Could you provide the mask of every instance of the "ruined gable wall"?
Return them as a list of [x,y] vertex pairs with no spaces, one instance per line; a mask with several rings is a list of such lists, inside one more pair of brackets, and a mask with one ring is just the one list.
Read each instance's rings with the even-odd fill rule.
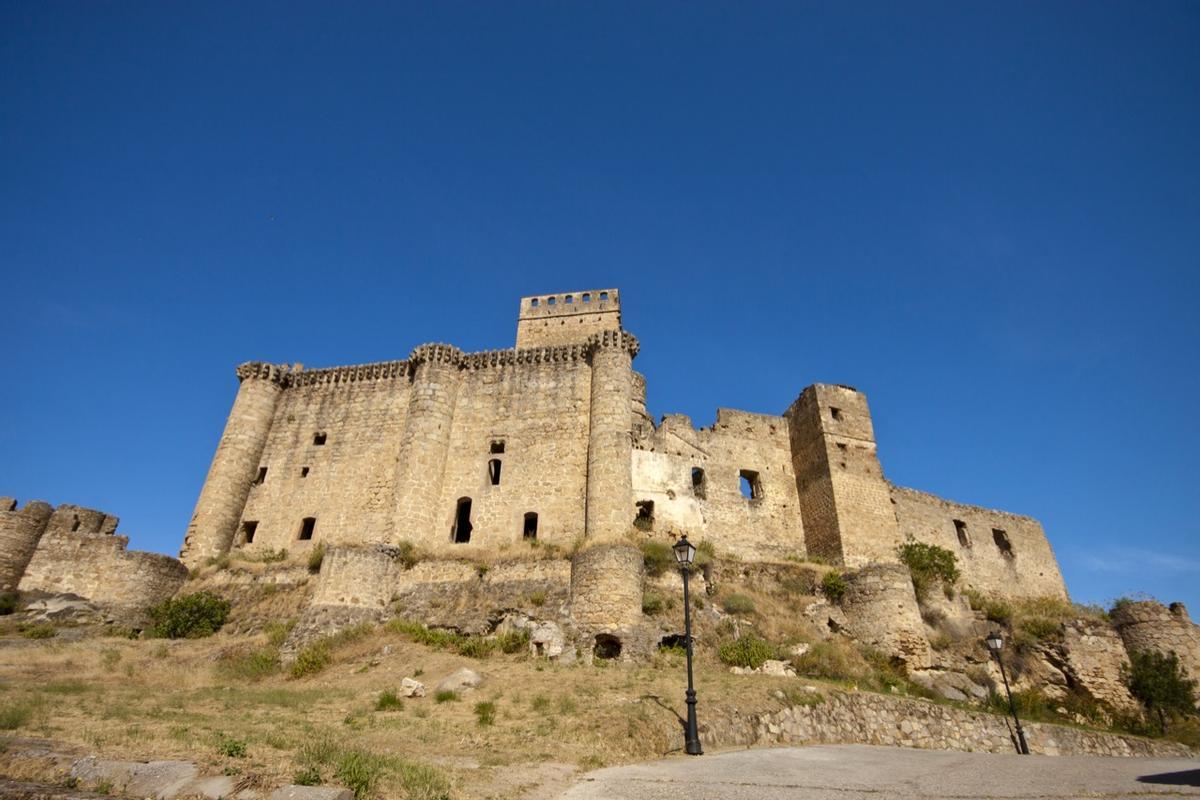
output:
[[[633,455],[634,501],[654,501],[655,524],[650,536],[662,536],[670,527],[687,533],[693,541],[711,541],[718,550],[745,559],[777,560],[806,555],[795,477],[792,472],[788,425],[782,417],[719,408],[715,426],[697,431],[686,416],[669,414],[653,435],[636,440]],[[741,493],[741,470],[756,471],[762,491],[759,499],[748,499]],[[702,491],[693,490],[692,468],[705,470]]]
[[[580,347],[540,350],[475,354],[468,356],[460,376],[440,499],[434,512],[435,525],[421,545],[431,550],[472,554],[506,548],[529,547],[521,540],[525,513],[538,513],[537,541],[567,546],[584,533],[591,370]],[[471,497],[471,542],[457,545],[450,540],[458,499]],[[499,486],[490,484],[487,462],[497,458],[501,465]],[[492,441],[504,441],[504,453],[490,453]]]
[[[387,541],[391,531],[395,462],[408,408],[410,384],[405,362],[294,372],[292,382],[281,394],[259,464],[268,469],[264,482],[251,485],[234,544],[243,547],[242,525],[248,520],[259,523],[249,550],[281,549],[299,553],[321,542],[332,544],[362,544]],[[317,518],[312,541],[297,540],[304,517]],[[323,445],[313,444],[317,433],[327,436]],[[354,378],[356,369],[367,371]]]
[[[945,548],[956,554],[964,584],[984,592],[1009,597],[1053,597],[1067,599],[1067,592],[1053,552],[1040,524],[1034,519],[1005,512],[952,502],[923,492],[892,486],[891,491],[901,532],[906,537]],[[992,529],[1004,530],[1011,544],[1011,557],[995,543]],[[969,546],[960,544],[953,520],[965,522]]]

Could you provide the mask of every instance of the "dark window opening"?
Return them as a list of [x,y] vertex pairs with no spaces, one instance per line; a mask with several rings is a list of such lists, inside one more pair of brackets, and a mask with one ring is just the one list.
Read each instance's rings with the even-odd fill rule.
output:
[[537,539],[538,515],[536,512],[529,512],[524,515],[523,523],[522,538],[525,540],[533,540]]
[[490,444],[490,453],[495,454],[501,454],[505,453],[505,440],[493,440]]
[[253,480],[254,485],[259,485],[264,484],[267,473],[267,467],[260,467],[258,471],[257,475],[254,481]]
[[1005,530],[992,528],[994,542],[1003,555],[1010,558],[1014,557],[1014,553],[1012,544]]
[[572,295],[567,295],[565,298],[565,303],[569,304],[573,304],[574,300]]
[[314,534],[316,519],[311,517],[303,519],[299,535],[299,540],[311,540]]
[[305,466],[300,469],[300,477],[305,478],[309,475],[310,469],[309,467]]
[[584,293],[582,296],[582,302],[586,303],[590,303],[591,302],[591,298],[590,293]]
[[697,498],[706,499],[706,493],[705,474],[703,469],[699,468],[692,468],[691,473],[691,477],[693,493]]
[[837,448],[842,451],[846,451],[848,446],[844,443],[837,443]]
[[472,500],[468,497],[462,497],[457,502],[455,521],[451,533],[451,540],[455,543],[469,543],[473,527],[470,519]]
[[79,518],[77,514],[73,514],[73,521],[71,529],[72,532],[75,532],[79,530],[81,523]]
[[533,298],[530,303],[531,307],[536,308],[540,306],[540,300],[537,298]]
[[637,513],[633,523],[640,530],[647,531],[653,529],[654,519],[654,501],[645,500],[636,502]]
[[491,485],[496,486],[500,484],[501,476],[502,463],[500,459],[492,459],[488,461],[488,477]]
[[761,499],[763,495],[761,480],[758,472],[750,470],[742,470],[739,472],[741,493],[744,498],[754,500]]
[[555,297],[551,297],[547,299],[547,304],[552,306],[557,304],[556,303],[556,299]]
[[242,526],[243,540],[243,544],[249,544],[253,542],[256,531],[258,525],[258,521],[245,521]]
[[534,653],[535,657],[541,657],[545,656],[545,642],[533,642]]
[[610,634],[598,634],[595,638],[595,642],[593,651],[593,655],[597,658],[606,660],[618,658],[621,654],[622,646],[620,639]]
[[965,547],[971,547],[971,541],[967,530],[967,526],[965,522],[957,519],[953,521],[956,533],[960,546]]
[[327,440],[327,434],[324,432],[319,432],[314,434],[313,440],[313,444],[317,446],[325,445]]
[[832,420],[841,420],[841,409],[834,407],[830,407],[830,412]]
[[601,302],[606,302],[609,298],[608,292],[601,292],[599,298]]

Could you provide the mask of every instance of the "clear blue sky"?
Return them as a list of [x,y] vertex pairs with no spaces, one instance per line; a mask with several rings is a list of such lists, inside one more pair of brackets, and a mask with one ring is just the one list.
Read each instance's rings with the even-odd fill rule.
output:
[[1138,590],[1200,608],[1200,523],[1197,512],[1200,376],[1200,6],[1193,2],[835,3],[304,3],[0,2],[0,267],[3,280],[0,493],[98,507],[120,516],[136,547],[176,552],[236,389],[234,364],[255,359],[321,366],[403,358],[416,343],[448,340],[467,350],[512,346],[519,295],[606,286],[622,290],[626,326],[641,338],[651,413],[683,412],[708,425],[719,405],[778,414],[812,381],[851,383],[869,394],[886,475],[897,483],[1042,519],[1076,600],[1099,603]]

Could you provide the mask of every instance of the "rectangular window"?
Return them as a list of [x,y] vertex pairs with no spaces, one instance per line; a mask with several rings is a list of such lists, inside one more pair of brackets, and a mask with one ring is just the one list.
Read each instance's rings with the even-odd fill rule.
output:
[[841,420],[842,417],[840,409],[835,407],[830,407],[830,412],[832,420]]
[[327,438],[327,434],[324,432],[319,432],[314,434],[313,441],[314,446],[321,446],[326,444]]
[[740,482],[740,488],[742,496],[747,499],[754,500],[763,498],[763,491],[760,477],[758,472],[750,470],[740,470],[739,474]]
[[258,521],[246,521],[242,523],[243,544],[249,544],[253,542],[258,524]]
[[965,547],[970,547],[971,543],[966,524],[964,521],[955,519],[953,522],[960,546]]
[[1003,556],[1010,558],[1014,557],[1014,553],[1012,544],[1005,530],[993,528],[992,532],[994,541]]
[[706,499],[706,489],[705,474],[703,469],[696,467],[691,470],[691,476],[693,492],[694,496],[700,499]]
[[256,485],[260,485],[264,483],[267,475],[268,467],[260,467],[256,477],[252,484]]
[[535,512],[529,512],[524,515],[522,537],[525,540],[536,540],[537,536],[538,520],[538,514]]
[[492,440],[490,444],[490,454],[501,454],[505,453],[505,440]]
[[303,518],[298,538],[300,540],[312,540],[315,529],[316,518]]
[[500,459],[495,459],[495,458],[488,461],[488,475],[489,481],[492,486],[497,486],[500,484],[502,463]]
[[637,513],[634,520],[634,526],[640,530],[645,531],[652,530],[654,523],[654,501],[645,500],[636,502]]
[[308,477],[310,470],[309,466],[301,467],[300,474],[300,478],[304,478]]

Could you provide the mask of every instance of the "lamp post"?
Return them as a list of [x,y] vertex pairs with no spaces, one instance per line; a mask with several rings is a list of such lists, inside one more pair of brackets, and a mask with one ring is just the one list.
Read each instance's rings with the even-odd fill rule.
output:
[[1018,754],[1029,755],[1030,751],[1020,722],[1018,717],[1016,708],[1010,688],[1001,654],[1003,643],[1002,635],[995,631],[988,635],[985,641],[987,648],[995,658],[1000,668],[1011,713],[1015,723],[1017,738],[1016,747]]
[[703,753],[699,739],[696,712],[696,695],[693,685],[693,672],[692,667],[693,653],[690,614],[689,581],[690,569],[695,557],[696,549],[684,535],[671,547],[682,572],[684,592],[685,634],[688,685],[686,693],[687,715],[685,731],[685,752],[690,755],[699,755]]

